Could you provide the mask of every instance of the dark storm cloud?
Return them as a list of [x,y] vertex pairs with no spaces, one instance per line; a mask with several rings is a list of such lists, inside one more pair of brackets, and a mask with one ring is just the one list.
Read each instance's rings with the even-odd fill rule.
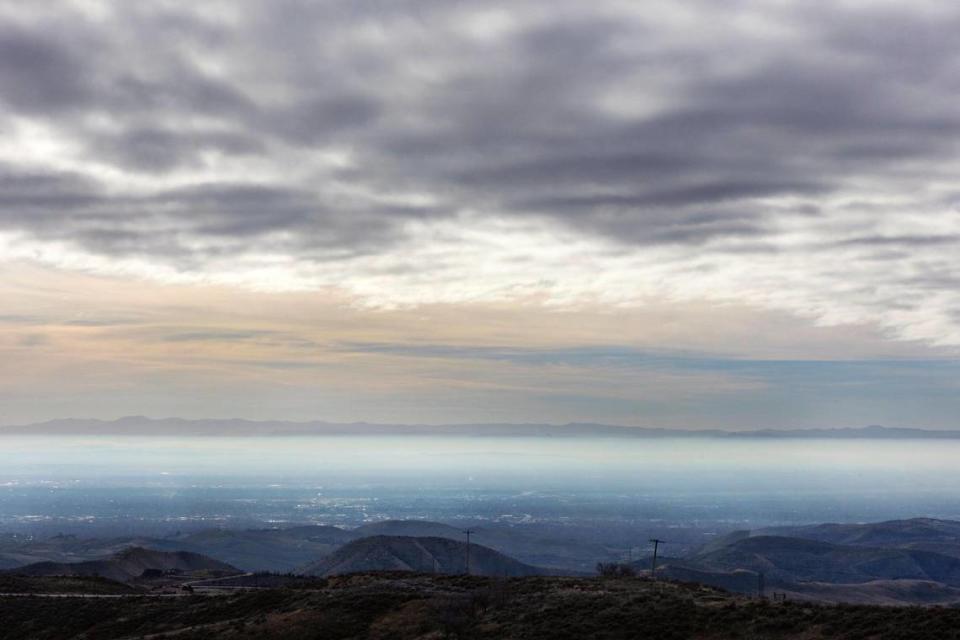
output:
[[[204,7],[116,3],[108,14],[91,20],[68,6],[29,11],[0,25],[0,94],[5,116],[29,119],[64,137],[87,159],[143,181],[175,174],[182,184],[130,191],[121,176],[11,166],[0,178],[0,226],[53,239],[72,239],[95,253],[175,257],[181,268],[201,267],[206,259],[245,247],[312,259],[335,247],[350,256],[403,240],[406,221],[449,218],[466,209],[497,215],[541,219],[629,245],[692,245],[733,238],[759,247],[777,221],[822,209],[826,197],[870,195],[874,186],[903,191],[920,211],[938,199],[923,190],[924,179],[948,173],[960,127],[956,41],[960,12],[944,2],[924,12],[909,7],[799,3],[794,7],[761,3],[626,6],[618,4],[544,3],[327,3],[251,2]],[[923,233],[884,233],[859,220],[839,225],[854,237],[838,243],[906,248],[942,242]],[[329,152],[350,155],[343,164],[311,171],[304,165]],[[389,201],[388,195],[409,192],[431,195],[430,205]],[[490,11],[499,11],[503,28],[485,24]],[[219,172],[227,161],[245,169]],[[203,172],[203,179],[185,181],[191,171]],[[790,199],[792,209],[770,203]]]

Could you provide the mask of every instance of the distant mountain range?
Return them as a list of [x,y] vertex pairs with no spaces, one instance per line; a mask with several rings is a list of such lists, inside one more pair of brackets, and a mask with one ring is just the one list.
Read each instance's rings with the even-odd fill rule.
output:
[[443,537],[388,536],[380,535],[362,538],[348,543],[330,555],[305,567],[301,573],[313,576],[325,576],[374,571],[412,571],[422,573],[462,574],[467,572],[467,556],[469,552],[470,574],[477,575],[511,577],[540,575],[549,575],[551,571],[525,564],[487,547],[477,544],[467,544],[461,541]]
[[824,428],[779,430],[773,429],[732,431],[716,429],[688,430],[623,426],[592,423],[545,424],[523,423],[424,425],[353,423],[266,421],[231,419],[190,420],[178,418],[155,419],[142,416],[129,416],[110,421],[91,419],[62,419],[26,425],[0,427],[0,435],[102,435],[240,437],[267,436],[376,436],[401,435],[480,437],[594,437],[617,438],[777,438],[862,439],[960,439],[960,430],[936,430],[874,426],[855,428]]

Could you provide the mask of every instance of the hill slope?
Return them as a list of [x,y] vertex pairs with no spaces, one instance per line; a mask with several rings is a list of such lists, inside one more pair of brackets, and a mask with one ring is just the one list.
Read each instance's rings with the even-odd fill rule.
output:
[[873,523],[855,524],[828,523],[808,526],[768,528],[757,531],[751,535],[776,535],[816,540],[840,545],[913,549],[925,550],[960,557],[960,522],[955,521],[927,518],[914,518]]
[[[334,551],[338,547],[352,540],[373,535],[440,537],[464,541],[461,528],[424,520],[386,520],[351,529],[314,525],[240,530],[212,529],[190,532],[162,538],[136,537],[96,538],[79,538],[75,536],[58,536],[42,539],[0,535],[0,570],[44,561],[70,563],[101,559],[131,546],[136,546],[165,551],[187,551],[203,554],[247,571],[290,572]],[[616,549],[591,541],[588,536],[556,535],[551,531],[539,531],[523,527],[492,526],[475,528],[473,541],[531,565],[549,567],[558,571],[591,573],[597,561],[609,561],[616,558]]]
[[107,558],[75,563],[41,562],[27,565],[10,570],[5,573],[26,576],[99,576],[122,582],[127,582],[142,575],[145,570],[196,572],[201,571],[216,571],[228,573],[239,573],[238,569],[230,565],[199,554],[181,551],[177,552],[168,552],[146,549],[139,547],[131,547]]
[[281,529],[221,530],[205,530],[163,541],[166,545],[203,554],[248,571],[290,572],[319,557],[327,555],[343,544],[359,537],[354,532],[330,526],[301,526]]
[[[480,527],[473,527],[473,542],[493,549],[527,564],[552,569],[557,573],[592,573],[597,561],[610,561],[616,557],[616,551],[608,547],[585,538],[561,537],[554,532],[542,533],[518,527]],[[388,520],[358,527],[352,531],[357,537],[377,535],[426,537],[441,537],[461,541],[465,539],[462,529],[441,523],[417,520]]]
[[837,545],[813,540],[774,536],[757,536],[738,540],[724,547],[696,556],[690,560],[698,566],[725,571],[741,569],[765,573],[768,579],[775,581],[802,582],[860,583],[880,579],[908,579],[933,581],[952,586],[960,586],[960,559],[933,552],[909,549],[890,549]]
[[[352,531],[358,538],[376,536],[438,537],[459,540],[464,538],[464,534],[462,529],[445,524],[426,520],[385,520],[359,526]],[[475,533],[479,535],[479,530]]]
[[45,539],[12,537],[5,540],[0,538],[0,570],[41,562],[72,563],[102,559],[120,552],[130,547],[141,547],[165,551],[193,550],[173,545],[166,539],[147,537],[86,538],[69,535],[60,535]]
[[[371,571],[412,571],[428,573],[433,572],[451,574],[466,573],[467,543],[440,537],[385,536],[371,536],[348,543],[330,555],[307,566],[303,571],[306,575],[325,576]],[[546,570],[528,565],[481,545],[471,544],[469,549],[471,573],[475,575],[508,576],[528,576],[545,574]]]

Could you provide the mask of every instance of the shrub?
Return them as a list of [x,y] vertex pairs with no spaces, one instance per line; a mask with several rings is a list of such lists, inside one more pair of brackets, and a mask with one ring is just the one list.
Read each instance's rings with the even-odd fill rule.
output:
[[607,577],[630,577],[636,575],[636,570],[632,565],[619,563],[607,563],[599,562],[596,567],[597,572],[600,576]]

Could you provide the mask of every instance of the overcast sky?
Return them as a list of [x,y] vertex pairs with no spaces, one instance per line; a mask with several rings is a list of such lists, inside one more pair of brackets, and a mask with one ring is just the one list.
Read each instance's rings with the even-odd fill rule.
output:
[[114,417],[127,414],[411,422],[592,421],[667,427],[960,426],[960,9],[954,1],[753,1],[437,1],[24,2],[0,0],[0,425],[67,416]]

